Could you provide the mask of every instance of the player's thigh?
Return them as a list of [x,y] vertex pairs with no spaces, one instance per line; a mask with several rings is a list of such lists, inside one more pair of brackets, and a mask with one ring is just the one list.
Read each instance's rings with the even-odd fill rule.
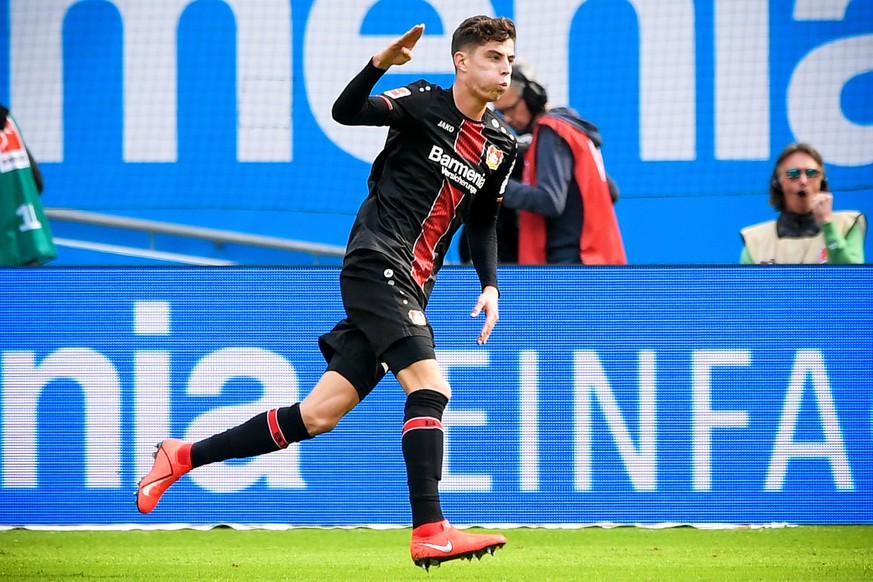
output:
[[319,338],[319,346],[328,364],[327,371],[339,374],[356,389],[359,401],[363,400],[375,387],[381,381],[388,369],[376,356],[366,336],[350,320],[346,319],[337,324],[332,330]]

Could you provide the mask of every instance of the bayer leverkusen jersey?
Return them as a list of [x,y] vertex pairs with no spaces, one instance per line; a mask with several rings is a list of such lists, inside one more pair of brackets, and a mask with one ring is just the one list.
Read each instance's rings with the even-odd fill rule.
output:
[[514,135],[504,122],[488,109],[480,122],[466,117],[455,107],[451,90],[423,81],[417,82],[369,98],[371,109],[379,109],[377,124],[389,126],[385,147],[375,161],[369,179],[370,193],[360,209],[350,235],[348,252],[363,248],[378,250],[407,268],[419,286],[428,290],[443,261],[453,235],[470,214],[479,213],[495,216],[516,155],[517,144]]

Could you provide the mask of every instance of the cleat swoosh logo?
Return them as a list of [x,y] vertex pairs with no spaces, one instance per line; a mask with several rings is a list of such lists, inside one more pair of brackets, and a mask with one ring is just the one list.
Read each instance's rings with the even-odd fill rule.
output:
[[452,542],[449,540],[445,545],[441,545],[429,543],[421,543],[423,546],[439,551],[446,553],[451,552],[453,548]]
[[142,488],[142,494],[147,497],[151,495],[153,489],[157,487],[161,484],[173,478],[172,476],[168,476],[157,480],[147,485]]

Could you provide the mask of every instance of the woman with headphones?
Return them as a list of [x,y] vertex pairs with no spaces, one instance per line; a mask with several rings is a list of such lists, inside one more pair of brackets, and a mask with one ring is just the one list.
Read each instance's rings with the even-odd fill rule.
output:
[[832,211],[833,195],[829,192],[822,156],[810,145],[801,143],[788,145],[778,157],[770,181],[770,204],[781,213],[777,219],[744,228],[741,232],[744,246],[741,257],[741,264],[864,264],[864,240],[866,233],[866,217],[858,211]]

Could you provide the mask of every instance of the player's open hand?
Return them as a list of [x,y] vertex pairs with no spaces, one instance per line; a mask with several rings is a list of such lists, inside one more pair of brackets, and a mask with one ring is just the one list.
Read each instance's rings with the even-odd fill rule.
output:
[[412,49],[421,37],[425,28],[424,24],[418,24],[390,44],[379,53],[373,57],[373,65],[378,68],[387,70],[391,65],[400,65],[404,64],[412,59]]
[[481,345],[486,343],[493,329],[499,318],[498,307],[498,302],[499,292],[494,286],[487,286],[480,295],[477,302],[470,315],[475,318],[484,310],[486,317],[485,322],[476,342]]

